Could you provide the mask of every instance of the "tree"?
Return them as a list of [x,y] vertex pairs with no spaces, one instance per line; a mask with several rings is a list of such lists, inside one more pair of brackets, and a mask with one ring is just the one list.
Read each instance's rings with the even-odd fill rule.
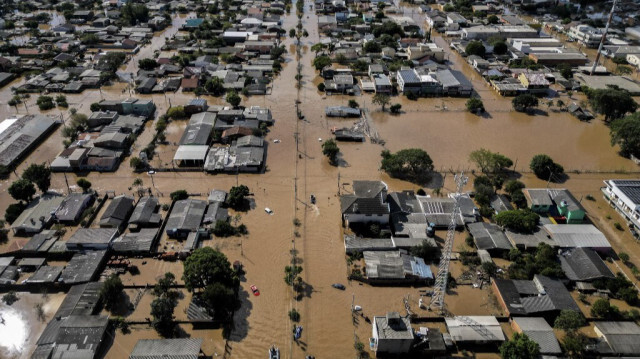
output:
[[5,304],[10,306],[14,303],[19,300],[19,298],[16,293],[15,291],[9,291],[9,292],[2,296],[2,300]]
[[382,93],[378,93],[373,97],[372,102],[374,104],[381,105],[383,113],[385,111],[385,107],[390,103],[390,97],[387,95]]
[[422,258],[426,261],[430,261],[436,258],[438,254],[439,250],[437,246],[433,246],[429,241],[423,239],[423,242],[419,245],[411,248],[411,255]]
[[573,77],[572,66],[567,63],[560,63],[556,68],[564,78],[569,80]]
[[109,276],[104,282],[101,288],[100,293],[100,299],[104,302],[105,306],[108,310],[113,310],[118,302],[123,292],[124,286],[121,280],[118,275],[114,273]]
[[155,59],[149,58],[145,58],[143,59],[138,60],[138,65],[140,69],[149,71],[154,69],[159,66]]
[[394,104],[390,106],[390,113],[395,114],[399,114],[401,110],[402,106],[401,104]]
[[187,199],[189,196],[187,191],[185,190],[177,190],[175,191],[170,193],[170,197],[172,201],[175,201]]
[[590,312],[593,317],[608,319],[612,319],[616,316],[617,312],[617,307],[611,305],[608,299],[600,298],[595,301],[591,307]]
[[240,208],[244,205],[245,201],[245,197],[250,194],[249,188],[245,185],[238,185],[240,186],[235,186],[230,189],[229,194],[227,198],[227,204],[232,208]]
[[147,22],[149,18],[149,11],[145,4],[135,4],[131,2],[127,2],[121,9],[121,18],[124,23],[131,26],[138,24],[138,23]]
[[4,218],[7,223],[12,224],[20,215],[24,210],[26,207],[25,203],[20,202],[18,203],[10,204],[5,211],[5,213]]
[[146,168],[146,163],[141,159],[137,157],[131,157],[129,163],[132,168],[137,171],[140,171]]
[[176,106],[169,109],[168,109],[166,114],[168,118],[177,119],[182,119],[186,117],[186,114],[183,106]]
[[638,106],[628,91],[617,88],[600,89],[588,89],[585,93],[587,94],[588,100],[594,111],[605,116],[605,121],[610,121],[622,118],[625,114],[635,112]]
[[153,294],[158,297],[163,296],[173,296],[177,294],[177,292],[172,292],[172,288],[176,286],[177,284],[174,274],[170,272],[166,272],[163,277],[159,279],[157,283],[153,289]]
[[175,326],[173,314],[177,303],[176,299],[167,296],[163,296],[154,299],[151,304],[151,316],[153,317],[152,324],[155,330],[161,335],[165,337],[170,337],[173,333]]
[[232,236],[236,234],[236,230],[228,221],[222,220],[217,220],[213,229],[213,234],[218,237],[228,237]]
[[101,107],[100,107],[99,103],[92,103],[90,106],[90,111],[95,112],[101,111],[100,110]]
[[621,154],[626,157],[632,156],[640,156],[640,113],[635,113],[620,119],[617,119],[611,122],[610,126],[611,146],[619,145]]
[[571,310],[562,310],[560,314],[556,319],[554,323],[554,328],[559,329],[569,332],[574,331],[583,326],[586,325],[586,321],[582,313]]
[[554,181],[564,174],[564,169],[561,165],[554,162],[548,155],[542,154],[538,154],[533,157],[530,163],[530,168],[539,179],[548,180]]
[[530,108],[538,106],[538,99],[534,96],[530,94],[522,94],[513,98],[512,103],[514,109],[519,112],[524,112],[529,110]]
[[518,180],[513,179],[507,182],[506,183],[504,188],[506,193],[507,192],[510,196],[517,192],[520,191],[526,187],[524,183]]
[[625,263],[629,261],[630,259],[630,255],[625,252],[621,252],[617,254],[621,261],[623,261]]
[[34,183],[38,188],[41,192],[46,193],[50,187],[51,179],[51,169],[44,164],[36,164],[32,164],[23,172],[22,177],[23,178]]
[[476,97],[472,97],[467,100],[466,104],[466,108],[469,112],[476,113],[483,112],[485,111],[483,103],[481,99]]
[[184,262],[184,271],[183,278],[186,288],[191,291],[203,288],[210,284],[219,283],[231,288],[237,288],[239,281],[226,256],[222,253],[210,247],[203,247],[195,250]]
[[332,165],[335,165],[337,162],[337,157],[340,151],[335,140],[333,139],[328,139],[330,140],[325,140],[323,144],[322,145],[322,152],[329,160]]
[[503,41],[500,41],[494,44],[494,48],[493,50],[494,54],[501,55],[506,54],[508,50],[508,48],[507,44]]
[[487,17],[487,22],[490,24],[498,24],[500,23],[500,19],[495,15],[489,15],[491,16]]
[[481,41],[471,41],[466,47],[464,51],[468,56],[475,55],[480,57],[484,57],[486,53],[486,49]]
[[76,183],[77,183],[78,186],[83,189],[84,194],[85,193],[91,188],[92,184],[91,182],[84,178],[79,178]]
[[502,359],[537,359],[540,353],[540,347],[538,343],[532,340],[524,333],[515,333],[511,340],[504,342],[499,349]]
[[495,222],[500,226],[502,226],[517,232],[532,232],[536,227],[539,221],[539,216],[535,213],[529,210],[518,209],[516,210],[511,210],[498,213],[495,217]]
[[36,102],[40,110],[43,111],[51,109],[55,107],[55,104],[53,100],[53,97],[49,96],[39,96]]
[[469,156],[469,160],[477,166],[483,173],[492,174],[496,174],[502,172],[507,168],[512,166],[513,164],[512,160],[505,156],[499,153],[494,153],[486,149],[482,148],[481,149],[471,152]]
[[400,178],[406,178],[416,180],[424,179],[433,169],[433,162],[427,152],[421,149],[413,148],[401,150],[394,154],[390,153],[388,150],[384,150],[381,154],[382,158],[381,165],[381,169],[389,174],[390,176]]
[[316,57],[314,58],[313,62],[313,66],[314,66],[316,70],[320,71],[327,66],[331,65],[332,61],[330,57],[325,55],[320,55],[322,56]]
[[317,43],[313,45],[312,45],[310,49],[315,53],[316,56],[316,58],[318,53],[324,50],[325,46],[321,43]]
[[382,48],[381,49],[381,45],[378,42],[374,41],[367,41],[364,46],[363,48],[366,53],[380,53]]
[[213,315],[217,319],[228,319],[236,304],[237,298],[233,289],[220,283],[215,282],[206,286],[201,296],[205,304],[209,310],[209,314]]
[[583,358],[585,353],[588,342],[588,338],[582,333],[578,332],[570,332],[563,338],[562,345],[563,351],[569,358],[574,359],[579,359]]
[[348,106],[351,108],[359,108],[359,105],[357,101],[352,99],[351,98],[348,102]]
[[296,35],[296,30],[293,28],[292,27],[289,31],[289,36],[290,38],[294,38]]
[[224,88],[224,84],[223,80],[217,77],[213,77],[206,81],[206,82],[204,86],[205,90],[209,93],[215,96],[220,96],[224,93],[225,89]]
[[236,92],[232,90],[233,91],[229,91],[226,97],[226,101],[235,108],[237,108],[241,101],[241,97]]
[[19,201],[31,201],[32,198],[36,191],[35,187],[32,182],[26,179],[22,178],[15,181],[9,186],[8,191],[11,197]]

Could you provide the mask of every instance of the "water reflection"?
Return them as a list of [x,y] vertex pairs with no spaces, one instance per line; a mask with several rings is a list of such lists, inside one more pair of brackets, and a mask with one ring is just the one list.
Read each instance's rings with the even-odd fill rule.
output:
[[2,306],[0,309],[0,354],[9,356],[10,357],[23,351],[27,339],[28,331],[27,325],[22,315],[16,310],[7,306]]

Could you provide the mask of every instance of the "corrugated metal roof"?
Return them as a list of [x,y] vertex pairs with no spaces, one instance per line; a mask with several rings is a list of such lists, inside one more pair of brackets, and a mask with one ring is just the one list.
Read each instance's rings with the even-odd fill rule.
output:
[[611,246],[604,234],[591,224],[545,224],[543,227],[546,232],[550,234],[552,238],[559,247],[568,248],[588,247],[591,248],[610,248]]
[[154,359],[158,358],[169,359],[197,359],[200,352],[203,339],[201,338],[182,338],[178,339],[140,339],[137,343],[128,359]]

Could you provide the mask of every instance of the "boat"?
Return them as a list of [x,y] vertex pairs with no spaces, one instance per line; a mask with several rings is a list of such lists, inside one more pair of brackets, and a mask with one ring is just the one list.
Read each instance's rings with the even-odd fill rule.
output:
[[255,296],[259,296],[260,294],[260,292],[256,285],[251,285],[250,288],[252,291],[254,295]]
[[280,353],[279,348],[278,348],[273,345],[272,346],[269,350],[269,359],[280,359]]
[[362,307],[358,305],[355,305],[353,308],[354,311],[361,311],[362,309]]
[[271,215],[272,213],[273,215],[273,210],[272,210],[268,207],[266,207],[265,210],[266,213]]
[[344,290],[347,288],[342,284],[338,283],[334,283],[333,285],[332,283],[332,287],[340,290]]

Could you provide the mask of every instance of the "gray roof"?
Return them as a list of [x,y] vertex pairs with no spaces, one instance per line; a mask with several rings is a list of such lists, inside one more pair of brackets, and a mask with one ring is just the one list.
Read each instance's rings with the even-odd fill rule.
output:
[[61,221],[75,221],[86,207],[86,204],[89,202],[92,195],[88,194],[72,193],[67,196],[60,205],[55,214],[56,218]]
[[359,237],[352,235],[344,235],[345,249],[347,253],[367,251],[386,250],[391,250],[395,248],[394,244],[391,238],[365,238]]
[[539,344],[541,354],[561,354],[561,349],[552,327],[548,324],[544,318],[534,317],[518,317],[512,319],[525,334],[534,341]]
[[498,278],[494,279],[495,285],[499,292],[503,302],[507,305],[508,309],[511,314],[530,314],[564,310],[568,310],[581,311],[562,282],[542,275],[535,275],[533,281],[500,279]]
[[505,211],[512,210],[513,210],[513,207],[510,202],[505,195],[499,194],[493,196],[490,203],[491,208],[498,213]]
[[161,221],[161,217],[156,211],[159,203],[157,197],[152,197],[148,196],[140,199],[138,203],[137,203],[129,220],[129,224],[159,224]]
[[596,252],[589,248],[575,248],[563,252],[559,256],[560,262],[563,270],[569,279],[575,281],[589,281],[602,278],[614,278],[613,274]]
[[89,315],[94,314],[95,310],[97,309],[100,298],[100,293],[103,283],[99,282],[91,282],[89,283],[76,285],[71,287],[57,311],[55,317],[63,318],[72,315]]
[[487,340],[483,334],[487,334],[491,336],[494,341],[504,341],[505,337],[500,325],[495,316],[467,316],[465,317],[461,317],[445,318],[446,325],[449,333],[454,341],[459,342],[473,341],[482,342]]
[[420,84],[420,79],[417,75],[414,70],[399,70],[398,72],[398,76],[401,77],[405,85],[408,84]]
[[[11,165],[27,151],[55,125],[55,121],[50,117],[42,115],[26,115],[15,121],[0,133],[0,165],[9,167]],[[4,120],[0,125],[3,128]]]
[[619,354],[628,354],[635,355],[640,354],[640,328],[635,322],[615,322],[611,321],[607,322],[595,322],[595,330],[601,332],[613,352]]
[[374,317],[374,322],[377,328],[379,339],[414,340],[413,330],[409,318],[400,317],[398,313],[392,312],[387,314],[387,316],[378,316]]
[[556,243],[548,236],[547,232],[538,227],[534,232],[530,233],[522,233],[516,232],[506,229],[505,233],[512,245],[518,247],[518,246],[528,248],[537,248],[541,243],[545,243],[551,246],[556,246]]
[[479,222],[477,223],[472,223],[467,225],[470,233],[473,237],[478,249],[483,249],[488,250],[495,249],[510,250],[512,247],[508,239],[500,227],[491,223]]
[[63,267],[61,266],[41,266],[31,277],[27,278],[29,283],[51,283],[55,282],[62,273]]
[[209,203],[216,202],[225,202],[227,196],[227,192],[221,190],[217,190],[215,189],[210,191],[208,198]]
[[190,199],[186,199],[184,200],[176,201],[172,211],[167,221],[165,228],[168,230],[176,230],[183,229],[191,231],[195,231],[199,228],[207,206],[207,202],[202,200]]
[[609,182],[613,185],[625,195],[629,198],[629,200],[636,204],[636,205],[640,204],[640,180],[610,180]]
[[564,189],[549,189],[549,195],[556,205],[560,206],[564,202],[567,206],[569,211],[573,211],[580,210],[584,211],[584,209],[580,203],[576,199],[568,190]]
[[191,300],[187,309],[187,318],[192,322],[213,322],[213,317],[209,314],[209,310],[206,307],[197,296],[193,296]]
[[27,207],[12,224],[12,229],[30,232],[40,232],[50,220],[52,216],[52,213],[56,211],[63,201],[65,197],[55,194],[45,194],[30,202]]
[[91,281],[97,274],[102,264],[107,252],[103,250],[101,251],[89,251],[85,253],[76,253],[68,263],[62,273],[61,277],[64,283],[71,284],[87,282]]
[[104,212],[100,219],[100,225],[111,225],[118,226],[124,221],[125,221],[133,208],[134,198],[131,196],[121,195],[112,199],[108,206]]
[[111,248],[117,252],[148,252],[152,250],[155,237],[158,232],[159,228],[143,228],[136,232],[128,232],[117,238],[111,243]]
[[140,339],[137,343],[128,359],[152,359],[156,358],[173,359],[197,359],[200,352],[203,339],[201,338],[182,338],[178,339]]
[[606,237],[594,226],[590,224],[545,224],[543,227],[545,231],[549,234],[559,247],[566,248],[576,248],[580,247],[599,248],[610,248],[611,246]]
[[190,123],[186,128],[179,142],[180,145],[207,145],[213,129],[213,124],[205,123],[200,123],[192,124]]
[[102,244],[106,244],[110,243],[113,238],[117,235],[118,229],[116,228],[79,228],[69,239],[67,242],[67,246],[72,245],[81,245]]
[[544,206],[551,206],[553,203],[551,198],[549,195],[549,189],[524,188],[523,192],[525,196],[531,205]]
[[460,87],[472,89],[472,85],[469,81],[460,71],[448,70],[441,70],[436,72],[436,76],[439,82],[442,84],[443,88],[460,86]]

